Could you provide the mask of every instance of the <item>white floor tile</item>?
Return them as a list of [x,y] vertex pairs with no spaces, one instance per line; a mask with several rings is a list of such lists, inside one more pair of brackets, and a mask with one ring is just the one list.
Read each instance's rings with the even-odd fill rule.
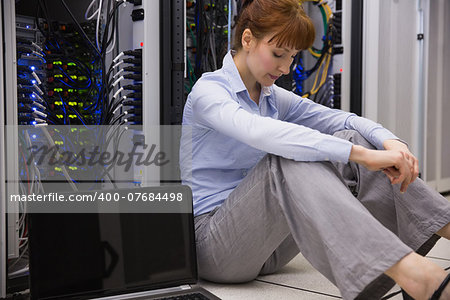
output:
[[[446,268],[450,266],[450,261],[445,261],[445,260],[429,258],[432,261],[440,266],[444,268]],[[400,286],[396,285],[386,294],[388,295],[392,293],[400,290]],[[401,300],[404,298],[399,294],[389,299],[392,300]]]
[[[230,299],[234,300],[255,299],[279,299],[288,300],[292,299],[309,300],[339,299],[340,294],[337,288],[318,272],[300,255],[299,255],[277,274],[261,276],[258,279],[273,283],[294,287],[312,291],[309,292],[258,281],[255,281],[243,284],[217,284],[204,281],[200,281],[199,285],[204,287],[219,297],[225,300]],[[450,261],[439,259],[429,258],[434,262],[444,268],[450,267]],[[401,293],[389,299],[396,300],[403,300]],[[399,291],[400,287],[396,285],[387,294]],[[323,293],[324,295],[318,294],[313,292]]]
[[300,253],[293,260],[277,273],[272,275],[260,276],[259,279],[287,285],[295,287],[324,293],[336,296],[340,296],[340,292],[329,280],[316,270],[312,266]]
[[450,240],[444,239],[446,238],[441,238],[436,244],[434,248],[429,252],[427,256],[432,257],[444,259],[448,259],[449,261],[449,266],[450,264]]
[[[219,297],[225,300],[229,299],[233,300],[256,299],[279,299],[288,300],[292,299],[309,300],[314,300],[337,299],[340,295],[339,290],[321,274],[313,268],[303,256],[300,254],[295,258],[277,274],[268,275],[258,277],[258,279],[269,282],[254,281],[243,284],[231,284],[227,285],[221,284],[217,284],[204,281],[200,281],[199,285],[206,288]],[[434,262],[444,268],[450,267],[450,241],[442,238],[430,252],[427,256]],[[403,300],[401,293],[389,299],[396,300]],[[396,285],[388,294],[400,290],[399,286]],[[291,287],[284,287],[275,284],[281,284]],[[450,202],[450,194],[446,197]],[[318,294],[313,292],[322,293],[327,295]],[[303,291],[308,290],[312,292]]]

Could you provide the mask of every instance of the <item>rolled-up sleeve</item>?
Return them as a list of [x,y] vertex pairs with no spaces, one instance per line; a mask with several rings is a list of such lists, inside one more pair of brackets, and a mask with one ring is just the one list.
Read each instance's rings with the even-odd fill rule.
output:
[[383,142],[388,139],[399,139],[394,134],[374,121],[358,116],[355,114],[323,106],[312,101],[289,92],[280,90],[279,93],[284,94],[284,98],[290,99],[287,101],[280,101],[281,105],[284,105],[288,107],[284,116],[284,120],[309,127],[317,130],[323,133],[332,134],[340,130],[348,129],[357,131],[378,149],[384,149]]

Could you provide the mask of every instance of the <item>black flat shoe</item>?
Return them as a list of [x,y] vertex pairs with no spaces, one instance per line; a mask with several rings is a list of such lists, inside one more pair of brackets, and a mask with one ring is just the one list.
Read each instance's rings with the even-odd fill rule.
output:
[[410,295],[409,297],[409,293],[408,295],[402,288],[401,292],[402,291],[403,300],[414,300]]
[[443,281],[437,290],[435,291],[430,299],[431,300],[439,300],[441,295],[443,291],[450,281],[450,274],[448,274],[446,278]]

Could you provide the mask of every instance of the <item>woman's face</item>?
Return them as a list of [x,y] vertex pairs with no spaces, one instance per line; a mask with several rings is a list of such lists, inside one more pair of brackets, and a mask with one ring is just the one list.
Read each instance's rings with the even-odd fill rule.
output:
[[286,47],[278,48],[275,41],[269,42],[272,36],[273,35],[268,35],[261,40],[255,40],[249,48],[249,53],[247,57],[247,65],[251,73],[256,80],[258,82],[263,86],[271,86],[281,75],[289,73],[289,69],[298,50]]

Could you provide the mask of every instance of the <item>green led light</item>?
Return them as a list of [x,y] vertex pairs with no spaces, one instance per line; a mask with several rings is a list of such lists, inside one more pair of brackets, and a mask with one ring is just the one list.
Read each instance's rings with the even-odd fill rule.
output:
[[55,74],[54,77],[57,78],[63,78],[63,75],[61,74]]
[[61,88],[54,88],[54,91],[57,92],[61,92],[64,90]]
[[56,117],[61,119],[65,116],[59,114],[55,116],[58,116]]
[[67,63],[68,66],[76,66],[76,64],[72,62]]
[[77,116],[73,114],[69,115],[69,118],[77,118]]
[[54,170],[57,171],[62,171],[62,168],[58,167],[55,167]]
[[57,105],[63,105],[62,101],[55,101],[54,104]]

